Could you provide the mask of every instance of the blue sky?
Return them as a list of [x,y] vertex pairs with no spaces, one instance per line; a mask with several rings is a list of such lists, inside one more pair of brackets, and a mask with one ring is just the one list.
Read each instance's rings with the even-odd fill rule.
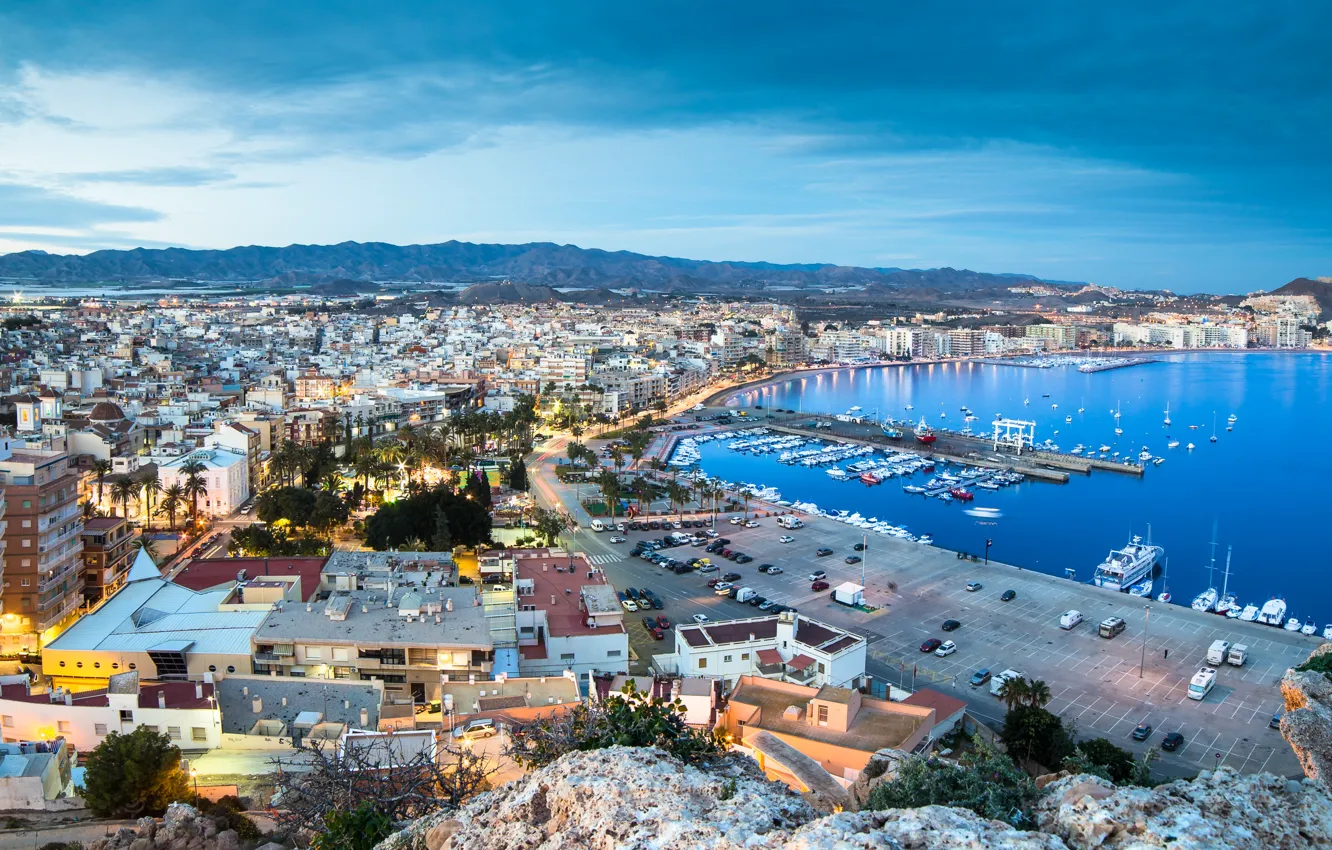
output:
[[697,258],[1014,271],[1135,288],[1223,291],[1271,289],[1295,276],[1332,275],[1332,60],[1324,39],[1332,27],[1332,5],[1309,3],[594,3],[123,3],[11,2],[0,8],[0,251],[338,242],[547,241]]

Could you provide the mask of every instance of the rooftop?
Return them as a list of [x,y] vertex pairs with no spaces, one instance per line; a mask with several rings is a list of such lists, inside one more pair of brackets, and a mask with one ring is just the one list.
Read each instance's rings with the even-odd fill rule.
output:
[[196,559],[185,565],[173,578],[176,583],[195,590],[204,590],[237,582],[239,572],[244,569],[248,581],[267,575],[300,575],[302,600],[309,601],[319,589],[321,575],[328,558],[226,558]]
[[[300,713],[308,711],[318,712],[324,721],[341,723],[357,728],[361,727],[360,713],[363,708],[368,712],[367,728],[374,729],[378,727],[383,690],[377,682],[261,676],[231,675],[220,680],[216,686],[224,732],[244,734],[250,730],[257,719],[277,719],[290,728]],[[261,702],[261,712],[254,713],[254,700],[257,696]]]
[[964,701],[930,688],[921,688],[902,701],[903,704],[914,705],[935,710],[937,720],[942,720],[966,709],[967,705]]
[[788,708],[794,707],[807,712],[809,700],[817,697],[817,689],[772,682],[756,677],[743,677],[730,698],[731,705],[756,706],[760,711],[747,721],[746,726],[764,729],[772,732],[870,752],[885,748],[901,748],[923,724],[929,722],[927,714],[919,707],[904,710],[897,704],[868,697],[861,697],[861,706],[845,732],[808,723],[803,719],[787,719],[784,715]]
[[[433,587],[423,594],[410,587],[395,587],[387,597],[384,590],[338,591],[324,600],[300,605],[285,605],[268,612],[261,626],[254,634],[255,644],[270,644],[276,642],[346,644],[373,642],[378,644],[423,647],[451,646],[484,649],[492,645],[484,610],[477,602],[480,597],[474,587]],[[419,614],[405,615],[399,609],[405,597],[408,603],[420,602]],[[328,612],[340,615],[345,609],[345,618],[333,619]],[[453,610],[446,610],[451,600]]]
[[[534,606],[546,614],[548,635],[559,637],[602,633],[615,626],[604,616],[599,619],[597,630],[588,625],[589,614],[614,615],[620,620],[623,611],[614,590],[600,570],[594,570],[583,554],[542,553],[533,555],[519,555],[515,559],[515,582],[520,591],[517,603],[521,606]],[[532,593],[525,592],[529,582]]]
[[510,678],[505,681],[491,680],[474,682],[444,682],[441,686],[441,701],[445,695],[452,695],[455,714],[460,715],[517,708],[538,707],[547,705],[577,703],[580,699],[578,683],[564,676]]

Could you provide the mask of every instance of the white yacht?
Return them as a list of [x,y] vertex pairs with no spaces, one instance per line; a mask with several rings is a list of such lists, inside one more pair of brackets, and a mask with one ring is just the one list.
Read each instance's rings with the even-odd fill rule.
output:
[[1132,596],[1143,597],[1150,599],[1154,584],[1152,578],[1147,578],[1129,587],[1128,593]]
[[1128,591],[1131,586],[1149,577],[1158,559],[1162,556],[1164,551],[1162,547],[1142,542],[1140,537],[1134,536],[1128,544],[1119,550],[1112,550],[1103,563],[1095,569],[1093,581],[1097,586],[1113,590]]
[[1176,448],[1180,446],[1180,442],[1177,440],[1171,440],[1167,443],[1167,447],[1171,449]]
[[1322,634],[1323,640],[1332,640],[1332,623],[1329,623],[1324,629]]
[[1221,614],[1228,614],[1230,610],[1238,608],[1237,598],[1235,594],[1228,592],[1228,583],[1230,572],[1231,557],[1233,547],[1228,546],[1227,557],[1222,590],[1215,607],[1216,613]]
[[1218,599],[1218,593],[1217,589],[1213,587],[1209,588],[1196,596],[1191,605],[1192,609],[1202,612],[1210,612],[1216,607]]
[[1314,636],[1317,632],[1317,627],[1312,619],[1307,619],[1301,629],[1301,633],[1307,636]]
[[1194,443],[1191,442],[1187,444],[1186,449],[1192,451],[1195,447]]
[[1168,402],[1165,410],[1164,425],[1169,426],[1173,423],[1170,417],[1169,406]]
[[1237,420],[1237,416],[1233,413],[1229,415],[1227,422],[1233,425]]
[[1301,621],[1295,617],[1290,617],[1285,623],[1284,628],[1286,631],[1299,632],[1302,627]]
[[838,467],[832,467],[826,470],[826,474],[830,477],[836,480],[845,480],[849,477],[846,471]]
[[1272,598],[1262,606],[1262,608],[1257,617],[1257,622],[1280,627],[1285,619],[1286,609],[1286,602],[1282,599],[1276,598]]
[[1238,616],[1240,620],[1247,622],[1253,622],[1257,620],[1260,612],[1259,606],[1250,602],[1245,606],[1243,610]]
[[1246,610],[1252,608],[1256,617],[1257,610],[1256,606],[1247,606],[1243,609],[1237,604],[1228,609],[1225,613],[1225,616],[1230,619],[1239,619],[1242,615],[1242,610]]

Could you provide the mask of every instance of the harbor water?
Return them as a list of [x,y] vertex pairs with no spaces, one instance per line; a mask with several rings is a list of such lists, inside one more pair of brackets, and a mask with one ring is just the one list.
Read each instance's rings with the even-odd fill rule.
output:
[[825,468],[780,464],[774,456],[728,451],[723,440],[702,444],[698,468],[723,480],[775,487],[785,500],[816,503],[824,511],[849,510],[931,535],[938,546],[981,554],[990,539],[990,558],[1085,582],[1108,553],[1138,534],[1165,548],[1169,574],[1163,582],[1159,566],[1153,596],[1168,588],[1176,604],[1187,604],[1208,585],[1214,526],[1217,530],[1215,586],[1221,588],[1227,546],[1234,547],[1229,587],[1241,604],[1285,597],[1290,616],[1315,619],[1320,629],[1332,619],[1332,584],[1324,492],[1332,475],[1332,455],[1322,444],[1332,432],[1332,359],[1317,353],[1217,353],[1164,356],[1151,363],[1089,374],[1073,367],[1025,368],[985,363],[929,364],[828,370],[744,391],[726,402],[740,408],[786,409],[837,415],[859,406],[858,416],[918,421],[923,417],[933,428],[963,429],[966,406],[976,418],[971,430],[986,435],[996,415],[1035,422],[1035,443],[1053,441],[1065,454],[1078,445],[1136,461],[1144,449],[1162,462],[1147,461],[1142,477],[1097,471],[1063,485],[1029,481],[997,490],[975,489],[974,503],[952,503],[903,492],[903,484],[922,484],[927,475],[888,479],[878,486],[829,478]]

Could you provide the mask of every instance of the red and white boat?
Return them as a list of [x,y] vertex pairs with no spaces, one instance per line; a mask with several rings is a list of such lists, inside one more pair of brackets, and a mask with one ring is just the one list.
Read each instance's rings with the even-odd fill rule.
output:
[[883,480],[881,476],[867,470],[860,475],[860,480],[864,483],[868,485],[880,484]]
[[974,494],[971,492],[961,487],[953,487],[948,492],[955,498],[964,501],[970,501],[974,499]]
[[923,416],[919,424],[916,426],[915,431],[917,441],[926,445],[934,443],[937,439],[930,429]]

